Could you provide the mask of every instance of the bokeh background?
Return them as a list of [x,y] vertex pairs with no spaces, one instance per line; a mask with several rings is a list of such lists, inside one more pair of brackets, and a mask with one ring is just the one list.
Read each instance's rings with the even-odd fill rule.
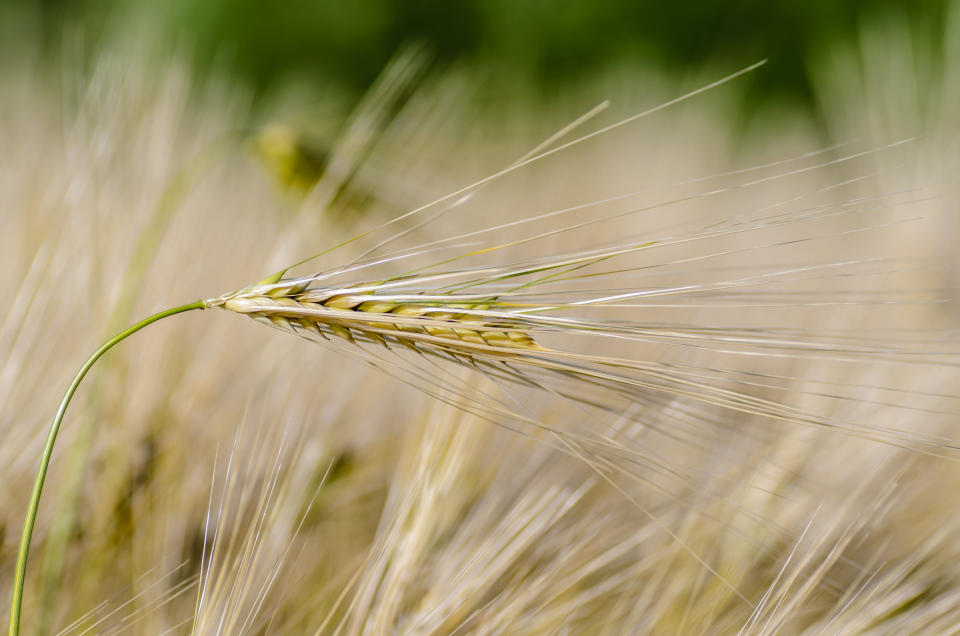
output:
[[[513,223],[544,211],[600,202],[601,213],[626,216],[594,232],[567,232],[514,257],[553,255],[634,236],[678,242],[612,285],[667,288],[740,275],[772,278],[743,295],[707,294],[689,304],[631,314],[630,319],[701,336],[701,328],[766,329],[789,340],[733,361],[723,346],[686,347],[655,339],[630,348],[636,359],[694,369],[693,399],[659,399],[626,427],[609,414],[582,420],[625,445],[602,458],[620,492],[578,458],[552,451],[543,429],[524,436],[444,406],[359,360],[220,311],[194,312],[139,333],[101,361],[71,406],[53,459],[28,566],[25,633],[415,633],[864,633],[946,633],[960,625],[960,516],[949,492],[960,490],[958,451],[957,175],[960,171],[960,4],[945,1],[671,2],[422,2],[0,0],[0,299],[0,540],[0,599],[8,599],[23,513],[49,418],[78,364],[110,333],[164,307],[241,288],[291,263],[500,170],[605,98],[613,104],[577,132],[587,132],[674,98],[764,58],[770,63],[738,80],[517,171],[423,227],[392,225],[398,249],[502,223],[496,243],[515,239]],[[851,425],[841,433],[746,415],[710,404],[718,385]],[[860,424],[898,435],[940,435],[921,452],[865,439]],[[810,263],[839,263],[837,274],[778,285],[779,274]],[[300,275],[344,265],[363,252],[352,245],[300,269]],[[528,406],[546,418],[568,407],[532,390]],[[791,338],[825,353],[797,360]],[[574,219],[556,216],[533,224],[547,233]],[[671,444],[655,430],[682,431],[692,443]],[[733,230],[703,242],[684,239],[719,227]]]

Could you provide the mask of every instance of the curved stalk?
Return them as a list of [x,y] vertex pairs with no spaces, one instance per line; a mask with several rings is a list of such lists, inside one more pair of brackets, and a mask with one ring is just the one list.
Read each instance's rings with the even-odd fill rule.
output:
[[53,419],[40,461],[29,504],[18,553],[10,615],[9,632],[10,636],[19,636],[21,611],[28,554],[39,506],[40,497],[55,443],[63,417],[70,402],[80,383],[88,371],[101,356],[115,345],[143,328],[161,319],[191,310],[207,308],[205,301],[199,300],[192,303],[168,309],[155,314],[129,327],[106,342],[90,356],[74,377],[65,394]]

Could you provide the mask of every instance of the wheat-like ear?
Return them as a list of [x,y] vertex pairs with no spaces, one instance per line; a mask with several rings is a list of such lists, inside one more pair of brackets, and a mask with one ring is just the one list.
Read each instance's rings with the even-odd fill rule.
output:
[[336,336],[351,342],[358,340],[380,344],[388,348],[399,346],[418,351],[444,352],[475,363],[477,358],[512,360],[523,352],[544,351],[533,339],[529,320],[510,312],[508,305],[493,297],[454,294],[438,295],[421,294],[409,295],[403,300],[377,294],[376,284],[330,290],[312,288],[308,279],[255,287],[207,302],[208,306],[219,306],[294,333],[325,338]]
[[[324,286],[325,276],[285,279],[244,289],[204,301],[205,305],[243,314],[259,322],[318,342],[340,339],[367,351],[370,344],[398,352],[412,351],[461,364],[499,381],[540,389],[578,403],[621,415],[614,403],[643,404],[659,398],[675,399],[784,423],[832,430],[846,435],[909,448],[928,454],[951,454],[960,449],[953,440],[825,416],[752,391],[734,389],[698,369],[624,355],[616,357],[592,352],[589,345],[596,342],[651,343],[712,349],[743,347],[743,355],[797,358],[822,357],[867,363],[871,361],[940,364],[944,361],[935,355],[918,356],[906,343],[899,347],[893,340],[878,348],[854,341],[851,345],[776,332],[700,326],[647,324],[637,321],[587,316],[588,310],[630,308],[633,299],[677,294],[674,288],[631,291],[610,296],[588,289],[564,298],[535,291],[541,281],[554,279],[543,272],[567,272],[577,267],[596,277],[599,273],[586,267],[649,248],[646,244],[582,255],[560,255],[538,261],[485,268],[481,277],[470,269],[398,277],[387,281],[334,287]],[[699,293],[746,286],[772,280],[770,271],[755,277],[739,278],[706,286],[690,285],[686,292]],[[787,279],[801,272],[829,270],[837,264],[820,267],[794,268],[774,273]],[[497,416],[529,421],[529,416],[510,408],[497,410]],[[543,346],[540,335],[560,341],[558,346]],[[520,281],[533,275],[541,278],[524,283]],[[435,385],[427,392],[436,396]],[[500,284],[509,278],[511,287]]]

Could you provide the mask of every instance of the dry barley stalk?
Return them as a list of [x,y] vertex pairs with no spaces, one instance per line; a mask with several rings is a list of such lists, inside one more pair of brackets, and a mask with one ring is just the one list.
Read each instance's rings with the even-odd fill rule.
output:
[[[872,260],[813,263],[696,284],[644,287],[631,283],[624,289],[607,289],[595,281],[644,274],[650,266],[629,261],[635,255],[681,243],[716,240],[750,231],[762,231],[782,222],[777,212],[728,227],[711,227],[676,238],[639,241],[504,264],[439,271],[435,265],[374,282],[330,286],[332,278],[401,257],[378,257],[310,277],[283,279],[279,273],[252,287],[160,312],[120,333],[95,352],[73,380],[53,421],[36,479],[18,557],[9,633],[18,634],[27,555],[42,488],[59,427],[72,395],[93,363],[115,344],[157,320],[185,311],[219,307],[313,340],[341,339],[359,354],[374,356],[385,347],[393,354],[414,353],[419,359],[438,358],[474,369],[501,387],[522,386],[544,391],[583,407],[617,415],[695,447],[709,434],[726,434],[723,420],[688,405],[718,407],[725,411],[792,424],[817,427],[932,454],[952,453],[959,448],[954,440],[826,417],[743,389],[732,389],[702,369],[635,357],[614,357],[593,352],[588,343],[653,343],[745,354],[794,358],[827,357],[857,362],[918,360],[908,341],[889,340],[881,346],[862,340],[815,339],[802,332],[649,323],[598,316],[594,310],[636,310],[637,302],[682,296],[709,299],[777,282],[827,275],[846,276]],[[603,431],[567,432],[544,424],[538,416],[505,402],[484,402],[481,397],[467,408],[489,420],[509,426],[516,422],[550,432],[558,449],[582,460],[609,481],[612,473],[647,485],[652,475],[671,470],[666,461],[650,455],[641,443],[614,439]],[[469,395],[442,374],[421,378],[417,388],[451,403]],[[798,223],[839,214],[856,215],[862,202],[854,199],[834,207],[814,208],[792,217],[788,222]],[[789,385],[790,377],[771,375],[752,380],[755,386],[778,389],[774,382]],[[950,355],[924,354],[919,360],[934,366],[948,362]],[[544,341],[559,334],[574,339],[560,347],[544,346]],[[660,422],[642,421],[646,408],[660,409]],[[881,227],[868,221],[851,232]],[[697,483],[689,476],[680,475],[681,485]],[[692,258],[689,262],[727,253],[718,252]],[[414,371],[430,372],[426,363]]]
[[[865,336],[796,329],[788,325],[730,327],[648,322],[636,316],[638,308],[654,308],[657,302],[695,301],[720,308],[731,301],[744,308],[756,296],[763,307],[806,308],[811,296],[795,286],[809,280],[871,276],[884,260],[843,256],[843,260],[808,260],[756,270],[748,263],[731,270],[727,258],[824,240],[818,228],[772,237],[768,234],[785,226],[803,228],[841,217],[850,222],[841,233],[848,237],[885,227],[882,221],[860,218],[897,201],[884,195],[783,209],[792,199],[718,223],[665,229],[659,236],[619,236],[625,242],[559,255],[507,260],[505,265],[466,266],[471,257],[520,246],[671,204],[727,192],[865,156],[861,152],[651,206],[598,214],[586,221],[569,220],[518,239],[530,223],[550,223],[566,214],[638,194],[629,192],[606,200],[546,212],[510,223],[424,244],[405,252],[383,255],[377,249],[419,225],[385,239],[348,265],[310,277],[283,279],[286,270],[251,287],[161,312],[128,329],[97,350],[74,379],[54,419],[37,476],[20,546],[10,630],[18,634],[27,555],[43,482],[64,411],[85,373],[106,350],[151,323],[182,311],[220,307],[309,339],[341,341],[359,356],[390,370],[422,375],[411,383],[431,395],[465,407],[487,419],[510,426],[516,422],[550,432],[556,448],[583,460],[606,480],[615,473],[683,501],[683,488],[700,489],[694,468],[684,473],[637,441],[590,427],[585,417],[573,424],[588,430],[571,432],[549,426],[517,401],[475,395],[435,368],[436,360],[452,362],[480,372],[506,393],[518,386],[546,392],[582,409],[612,414],[649,432],[698,449],[712,436],[757,435],[756,428],[733,427],[715,412],[830,430],[932,454],[947,454],[959,450],[956,441],[912,431],[848,421],[789,402],[784,394],[843,400],[857,399],[858,392],[877,389],[901,396],[901,403],[882,407],[910,409],[913,395],[898,388],[816,378],[814,388],[796,389],[803,377],[697,365],[628,353],[604,354],[615,346],[648,345],[763,360],[829,359],[866,366],[876,362],[951,366],[956,362],[952,353],[918,352],[906,333],[874,341]],[[494,239],[477,241],[485,247],[386,279],[365,271],[366,283],[336,285],[330,281],[341,275],[443,249],[461,249],[453,244],[499,230],[510,231],[508,242],[491,248]],[[519,162],[502,171],[384,224],[359,238],[447,201],[453,206],[485,184],[520,167],[633,120],[634,116]],[[853,291],[829,288],[812,299],[845,304],[871,304],[870,288]],[[916,299],[884,292],[883,300],[908,304]],[[680,246],[697,247],[696,256],[670,256]],[[671,475],[673,493],[657,482],[658,475]],[[745,246],[735,242],[752,232],[761,237]],[[671,267],[662,281],[643,278]],[[406,355],[417,362],[404,370],[399,360]],[[665,253],[666,257],[635,261],[634,257]],[[459,269],[438,269],[456,261],[465,264]],[[928,394],[928,398],[948,400],[953,397]],[[704,489],[703,498],[718,496]],[[814,199],[819,190],[803,194]]]

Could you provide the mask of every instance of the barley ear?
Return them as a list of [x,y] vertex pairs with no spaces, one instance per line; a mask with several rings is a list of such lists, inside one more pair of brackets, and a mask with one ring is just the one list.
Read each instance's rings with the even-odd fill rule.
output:
[[42,490],[55,443],[64,414],[81,381],[92,366],[101,356],[115,345],[148,325],[167,317],[195,309],[204,309],[208,306],[205,301],[199,300],[192,303],[168,309],[155,314],[133,325],[107,341],[90,356],[74,377],[65,394],[54,417],[44,446],[29,503],[18,553],[10,614],[9,636],[19,636],[21,611],[28,554]]

